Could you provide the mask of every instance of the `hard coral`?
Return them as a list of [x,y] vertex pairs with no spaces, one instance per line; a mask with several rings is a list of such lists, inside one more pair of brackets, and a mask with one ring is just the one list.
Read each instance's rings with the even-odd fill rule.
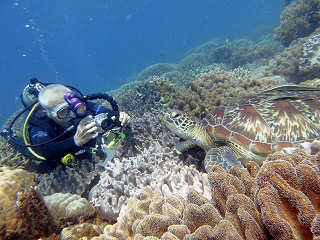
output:
[[304,37],[310,34],[319,26],[320,18],[319,10],[320,12],[320,5],[319,1],[315,0],[298,0],[287,8],[285,8],[281,15],[280,23],[279,27],[275,29],[276,34],[274,39],[278,40],[286,46],[288,46],[292,41],[302,37]]
[[56,193],[51,195],[43,197],[45,204],[49,211],[56,221],[64,222],[68,221],[72,223],[72,219],[83,219],[81,220],[87,219],[91,217],[95,214],[95,210],[93,206],[89,204],[86,198],[81,198],[79,195],[67,193]]
[[255,74],[242,67],[237,68],[230,71],[224,69],[216,66],[212,66],[212,69],[198,73],[195,77],[196,81],[191,82],[189,88],[184,90],[178,91],[177,94],[173,95],[168,105],[171,108],[187,112],[199,118],[203,118],[217,106],[224,105],[229,105],[234,106],[246,100],[250,96],[252,96],[261,91],[262,89],[281,84],[286,81],[282,78],[277,76],[262,78],[257,78]]
[[310,35],[303,38],[298,39],[288,47],[282,51],[279,55],[275,56],[271,61],[270,59],[267,69],[267,74],[272,75],[276,74],[278,75],[285,76],[288,80],[292,82],[299,83],[303,81],[312,79],[320,77],[320,73],[319,69],[320,63],[320,49],[319,51],[320,43],[320,29],[318,28]]

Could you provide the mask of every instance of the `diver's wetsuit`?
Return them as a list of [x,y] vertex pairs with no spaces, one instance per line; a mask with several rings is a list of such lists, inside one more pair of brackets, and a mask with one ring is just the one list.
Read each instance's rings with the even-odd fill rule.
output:
[[[48,118],[43,108],[40,107],[31,117],[29,121],[29,136],[31,144],[38,144],[43,143],[49,141],[63,133],[65,129],[52,120],[53,119]],[[57,139],[50,143],[32,148],[36,153],[44,157],[48,160],[54,160],[58,161],[64,156],[69,153],[74,153],[84,148],[76,145],[74,141],[74,136],[76,132],[77,128],[76,127]],[[108,113],[114,116],[114,111],[106,108],[97,103],[87,102],[87,109],[88,115],[90,114],[94,116],[100,113]],[[82,118],[79,117],[74,121],[79,123]]]

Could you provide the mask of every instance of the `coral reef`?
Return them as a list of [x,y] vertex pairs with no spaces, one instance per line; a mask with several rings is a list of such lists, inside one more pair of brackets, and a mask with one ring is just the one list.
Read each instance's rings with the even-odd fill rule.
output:
[[257,176],[257,202],[261,210],[262,220],[269,231],[276,239],[311,239],[319,234],[316,229],[320,227],[316,217],[319,212],[318,200],[320,192],[319,163],[319,155],[314,156],[310,156],[302,152],[296,151],[289,155],[279,154],[274,154],[267,158],[266,162],[261,168]]
[[[244,169],[236,169],[234,173],[237,177],[217,167],[209,177],[210,185],[212,190],[211,195],[212,199],[208,200],[196,191],[192,190],[184,197],[178,194],[167,194],[163,195],[158,192],[152,192],[151,188],[146,188],[140,192],[139,199],[134,198],[130,198],[128,202],[127,209],[123,209],[124,213],[119,218],[117,223],[111,226],[105,227],[104,234],[93,239],[112,239],[112,237],[119,239],[144,239],[144,237],[154,237],[154,239],[205,239],[204,236],[215,236],[215,239],[226,239],[227,236],[238,236],[238,239],[254,239],[250,236],[254,236],[259,239],[267,239],[268,235],[262,224],[259,213],[250,197],[251,191],[247,197],[245,182],[251,182],[252,178],[248,172],[241,174]],[[223,187],[216,188],[218,180]],[[215,179],[219,175],[219,180]]]
[[233,68],[264,59],[268,59],[274,55],[282,50],[280,44],[274,41],[269,37],[265,36],[265,37],[255,42],[251,41],[247,39],[243,39],[231,41],[227,40],[225,41],[221,41],[217,40],[208,42],[200,46],[193,50],[179,62],[178,69],[181,71],[189,71],[190,69],[194,69],[199,68],[217,63],[223,63],[228,65]]
[[156,189],[164,193],[180,193],[180,195],[185,196],[188,189],[193,188],[209,198],[207,183],[207,179],[206,175],[199,172],[192,166],[188,167],[183,165],[179,155],[174,151],[172,151],[168,148],[164,148],[157,142],[153,142],[150,147],[140,154],[135,157],[123,158],[121,159],[115,158],[110,162],[101,176],[99,183],[92,188],[89,195],[90,201],[107,220],[115,220],[118,216],[120,210],[127,202],[127,198],[136,196],[138,190],[149,185],[152,189]]
[[35,185],[34,174],[22,169],[17,169],[13,170],[7,167],[1,167],[0,170],[0,195],[1,193],[0,202],[0,236],[5,236],[5,231],[7,227],[8,222],[16,213],[16,196],[18,192],[22,192],[29,187]]
[[319,9],[320,11],[320,5],[319,1],[315,0],[297,0],[291,5],[287,8],[284,9],[281,15],[280,20],[280,26],[275,29],[275,39],[279,41],[287,47],[292,41],[306,36],[312,33],[319,26],[320,18]]
[[282,52],[278,55],[274,57],[274,59],[270,60],[267,69],[267,74],[272,75],[276,74],[281,75],[286,77],[288,81],[299,83],[303,81],[312,79],[320,77],[320,73],[319,69],[320,63],[319,53],[320,39],[320,29],[318,28],[310,35],[304,38],[299,39],[293,43]]
[[[131,116],[142,116],[145,112],[152,111],[152,109],[160,109],[161,107],[160,101],[161,97],[159,90],[156,83],[148,79],[146,80],[133,82],[125,85],[116,91],[110,93],[114,98],[117,102],[121,110],[127,112]],[[153,76],[151,74],[148,78]]]
[[45,205],[39,192],[33,188],[26,188],[24,192],[19,192],[17,202],[17,208],[13,215],[9,216],[7,222],[7,228],[4,235],[6,239],[33,239],[41,237],[47,237],[52,234],[59,231],[59,225],[53,219]]
[[87,219],[91,217],[95,214],[95,209],[89,203],[86,198],[81,198],[81,196],[75,194],[65,193],[57,193],[43,197],[44,202],[50,213],[56,221],[67,221],[71,219],[76,219],[81,217],[83,219]]
[[14,149],[14,147],[9,144],[3,137],[1,137],[0,152],[0,166],[6,166],[14,168],[23,168],[30,169],[31,164],[31,160],[23,155],[21,153]]
[[81,223],[83,224],[79,224],[71,226],[64,228],[60,234],[60,240],[73,240],[86,239],[90,239],[94,237],[95,236],[99,236],[102,232],[102,231],[99,226],[89,223]]
[[295,148],[290,155],[283,152],[275,153],[269,156],[261,168],[255,162],[247,162],[246,169],[235,167],[227,171],[217,166],[213,167],[208,179],[211,190],[211,198],[207,199],[195,190],[191,190],[184,196],[177,194],[154,191],[149,187],[143,189],[138,196],[129,199],[126,207],[122,209],[117,223],[105,227],[103,234],[93,240],[115,239],[239,239],[317,239],[319,235],[319,210],[318,201],[320,192],[319,155],[309,155]]
[[172,148],[178,140],[173,134],[166,130],[165,126],[161,123],[161,119],[163,115],[163,111],[154,110],[144,113],[142,117],[137,117],[133,115],[130,120],[128,127],[124,129],[124,133],[126,134],[126,138],[120,143],[113,148],[116,152],[116,157],[121,158],[126,157],[124,158],[134,157],[143,152],[150,147],[151,143],[155,141],[159,142],[161,146],[166,147]]
[[165,73],[169,72],[174,71],[176,70],[176,66],[174,64],[164,63],[158,63],[147,67],[138,74],[136,78],[137,81],[145,80],[152,76],[160,76]]
[[52,170],[48,173],[43,173],[38,175],[37,178],[39,191],[40,191],[42,195],[47,195],[57,193],[59,192],[64,193],[72,193],[81,195],[85,196],[89,190],[90,187],[94,182],[98,176],[99,171],[95,171],[95,163],[92,159],[83,157],[85,158],[79,158],[75,166],[71,167],[67,167],[61,164],[58,164],[57,167]]
[[313,77],[318,76],[320,75],[318,70],[320,66],[320,34],[318,33],[309,38],[304,42],[303,47],[303,54],[301,58],[300,57],[299,71],[302,72],[307,72],[309,76],[313,78]]
[[285,83],[284,79],[278,76],[259,78],[255,78],[255,73],[251,72],[244,68],[237,68],[231,71],[224,70],[214,65],[211,70],[198,74],[198,80],[190,83],[190,88],[177,92],[171,99],[168,105],[168,107],[186,112],[199,118],[203,118],[207,113],[213,110],[216,106],[223,105],[228,105],[235,106],[249,97],[254,95],[266,88]]

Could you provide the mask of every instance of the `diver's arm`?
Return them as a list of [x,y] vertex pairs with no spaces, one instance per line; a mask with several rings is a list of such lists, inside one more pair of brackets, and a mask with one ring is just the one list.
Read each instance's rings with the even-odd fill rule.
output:
[[[77,146],[74,141],[74,137],[72,136],[60,141],[53,141],[43,145],[31,148],[39,154],[48,159],[60,158],[69,153],[74,153],[82,149],[80,148],[82,147]],[[50,141],[52,139],[48,134],[47,132],[42,130],[42,129],[35,127],[30,130],[30,136],[32,144],[39,144]]]

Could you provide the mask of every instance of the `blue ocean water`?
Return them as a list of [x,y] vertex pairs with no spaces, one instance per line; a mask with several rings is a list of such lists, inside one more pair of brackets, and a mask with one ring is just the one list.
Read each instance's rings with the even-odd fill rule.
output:
[[36,77],[43,82],[57,82],[75,86],[85,93],[107,91],[117,88],[126,82],[128,78],[151,64],[162,62],[174,63],[180,60],[189,49],[216,38],[229,39],[235,39],[252,34],[260,28],[267,27],[276,27],[279,23],[279,17],[282,10],[281,1],[277,0],[226,0],[222,1],[212,0],[193,1],[189,0],[164,0],[160,1],[150,0],[106,0],[92,1],[58,0],[54,1],[44,0],[21,0],[17,1],[3,0],[0,4],[0,24],[1,28],[0,51],[1,104],[0,123],[4,122],[12,112],[16,111],[21,106],[19,98],[20,93],[31,77]]

